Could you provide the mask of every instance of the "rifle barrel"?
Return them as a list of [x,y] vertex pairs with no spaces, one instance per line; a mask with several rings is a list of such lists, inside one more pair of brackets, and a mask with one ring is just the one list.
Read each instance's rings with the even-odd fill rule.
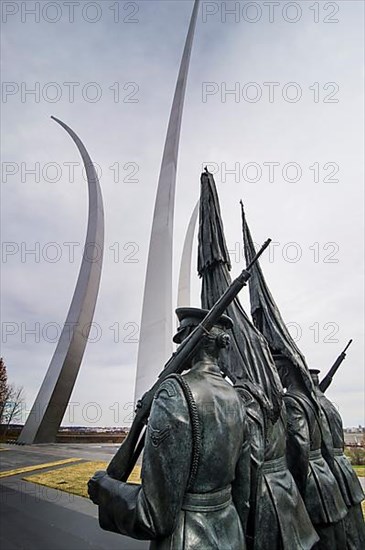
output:
[[354,339],[350,339],[348,343],[343,351],[343,353],[345,353],[351,344],[353,340]]
[[249,270],[256,262],[269,245],[271,243],[272,239],[268,238],[265,242],[246,268],[246,271],[250,271]]
[[148,418],[155,393],[166,377],[173,373],[181,373],[192,358],[203,335],[212,328],[246,283],[250,275],[248,271],[258,259],[270,243],[272,239],[268,239],[263,245],[247,267],[227,288],[220,298],[213,306],[202,321],[194,329],[173,354],[167,362],[163,370],[154,384],[144,395],[137,404],[136,414],[129,432],[126,438],[114,456],[107,468],[107,474],[116,479],[126,481],[136,462],[144,446],[145,431],[141,434],[145,427]]
[[346,352],[352,342],[351,338],[345,348],[337,358],[335,362],[326,375],[322,380],[319,385],[319,389],[324,393],[328,388],[332,382],[333,378],[333,377],[344,360],[346,356]]

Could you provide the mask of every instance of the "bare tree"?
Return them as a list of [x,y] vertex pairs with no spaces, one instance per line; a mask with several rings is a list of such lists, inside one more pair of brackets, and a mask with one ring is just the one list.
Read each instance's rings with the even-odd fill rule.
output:
[[5,436],[8,431],[10,424],[22,419],[22,413],[23,409],[24,399],[23,387],[16,387],[12,384],[9,388],[9,395],[3,413],[3,420],[4,430],[3,432]]
[[5,364],[3,359],[1,356],[0,361],[0,424],[4,423],[3,422],[3,415],[4,411],[9,395],[9,388],[7,376],[7,372]]
[[1,432],[6,435],[10,425],[13,421],[21,420],[24,401],[24,397],[23,388],[8,383],[7,370],[3,358],[0,358],[0,416]]

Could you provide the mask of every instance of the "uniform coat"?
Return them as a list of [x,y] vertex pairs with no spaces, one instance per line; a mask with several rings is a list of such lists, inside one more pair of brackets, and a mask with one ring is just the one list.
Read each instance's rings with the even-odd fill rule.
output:
[[326,550],[344,550],[346,546],[345,532],[342,521],[348,512],[342,497],[338,484],[321,452],[322,439],[320,422],[318,413],[309,399],[304,393],[290,388],[284,397],[288,414],[288,438],[287,455],[289,467],[301,493],[311,520],[321,539],[314,548]]
[[352,468],[350,463],[344,454],[344,443],[343,428],[341,416],[336,408],[330,400],[329,401],[317,386],[316,389],[316,394],[331,434],[331,440],[330,445],[326,444],[323,453],[337,481],[341,491],[342,496],[348,509],[348,513],[344,520],[345,522],[347,544],[346,548],[349,550],[360,550],[365,548],[365,525],[361,507],[361,503],[364,498],[364,494],[356,474]]
[[107,482],[108,490],[101,493],[99,505],[99,519],[102,528],[140,539],[152,540],[151,549],[160,550],[245,550],[244,524],[247,518],[250,482],[249,449],[246,430],[246,418],[243,404],[233,387],[223,379],[217,365],[202,360],[183,376],[173,375],[163,382],[155,397],[150,416],[143,458],[141,486],[124,483],[109,478]]
[[246,390],[237,388],[244,401],[249,424],[251,451],[251,508],[248,522],[247,535],[247,542],[250,549],[257,550],[310,550],[319,539],[313,527],[302,499],[286,461],[286,412],[283,404],[281,416],[274,424],[266,418],[258,401]]

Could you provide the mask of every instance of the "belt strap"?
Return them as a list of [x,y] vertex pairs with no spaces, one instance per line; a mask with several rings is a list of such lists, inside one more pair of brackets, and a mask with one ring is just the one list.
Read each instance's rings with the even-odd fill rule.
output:
[[344,454],[343,449],[341,448],[333,448],[333,455],[336,456],[343,456]]
[[227,486],[221,490],[209,493],[185,493],[182,510],[187,511],[209,512],[219,510],[227,507],[232,502],[231,491],[231,486]]
[[316,449],[318,450],[313,450],[309,452],[309,460],[314,460],[321,459],[323,458],[320,449]]
[[264,473],[272,473],[282,471],[287,469],[287,464],[285,456],[279,458],[263,462],[262,471]]

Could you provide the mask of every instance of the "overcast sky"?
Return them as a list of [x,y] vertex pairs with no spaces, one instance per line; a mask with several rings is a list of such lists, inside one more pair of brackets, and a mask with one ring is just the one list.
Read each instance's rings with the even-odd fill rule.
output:
[[[2,175],[2,349],[11,382],[24,386],[28,411],[40,387],[56,345],[57,329],[65,320],[79,270],[87,220],[87,189],[78,152],[67,134],[49,118],[53,114],[76,130],[101,172],[100,181],[104,200],[106,232],[104,265],[93,328],[64,424],[129,425],[132,406],[142,297],[155,194],[171,102],[192,7],[192,1],[105,2],[3,2]],[[340,409],[346,426],[364,424],[363,256],[363,1],[338,2],[222,2],[202,2],[195,35],[183,117],[177,183],[174,245],[175,297],[182,244],[189,217],[199,195],[200,172],[205,163],[215,173],[227,241],[232,254],[233,276],[244,266],[239,201],[242,197],[254,240],[260,244],[269,236],[275,243],[262,261],[265,276],[284,318],[311,367],[327,371],[350,337],[355,340],[328,394]],[[194,254],[192,305],[199,306],[199,285]],[[242,291],[242,301],[248,307],[247,290]],[[224,13],[224,7],[237,10],[235,14]]]

